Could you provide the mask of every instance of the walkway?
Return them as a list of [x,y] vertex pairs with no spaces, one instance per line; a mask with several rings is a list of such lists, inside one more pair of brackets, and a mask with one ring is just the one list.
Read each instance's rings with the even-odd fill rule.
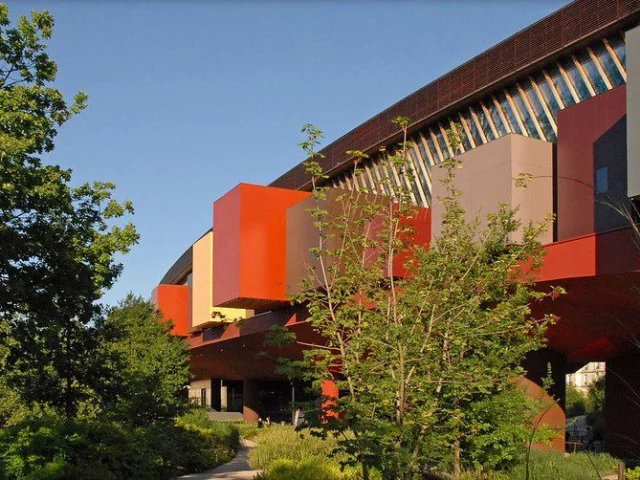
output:
[[251,448],[255,447],[255,443],[250,440],[242,440],[237,456],[231,461],[212,470],[196,474],[192,474],[179,477],[180,479],[199,480],[252,480],[259,471],[251,469],[248,462],[248,454]]

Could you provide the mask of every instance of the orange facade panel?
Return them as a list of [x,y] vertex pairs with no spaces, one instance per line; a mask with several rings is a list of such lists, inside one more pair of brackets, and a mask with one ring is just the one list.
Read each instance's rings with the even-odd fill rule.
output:
[[287,208],[309,197],[311,193],[307,192],[246,184],[240,184],[214,203],[214,221],[213,232],[215,240],[213,250],[213,305],[219,307],[243,308],[262,311],[286,304],[290,301],[286,295],[286,230]]
[[183,337],[188,336],[190,323],[189,314],[189,304],[190,290],[187,285],[159,285],[152,291],[152,301],[156,307],[162,314],[164,318],[173,322],[172,334]]

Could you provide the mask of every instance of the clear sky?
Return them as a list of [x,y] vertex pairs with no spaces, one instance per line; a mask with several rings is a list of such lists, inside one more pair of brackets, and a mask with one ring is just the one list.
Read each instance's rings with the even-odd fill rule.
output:
[[505,38],[569,2],[565,0],[369,1],[206,1],[202,0],[56,1],[6,0],[12,17],[47,7],[57,21],[49,52],[59,65],[58,88],[70,96],[81,89],[89,94],[89,108],[66,125],[58,136],[56,150],[43,159],[74,170],[74,183],[95,180],[114,181],[119,199],[132,199],[136,210],[134,221],[141,235],[140,243],[122,260],[126,269],[115,286],[105,297],[106,303],[115,303],[130,291],[147,296],[169,267],[212,223],[212,202],[240,182],[267,184],[304,159],[299,148],[301,124],[313,123],[325,132],[326,145],[385,108]]

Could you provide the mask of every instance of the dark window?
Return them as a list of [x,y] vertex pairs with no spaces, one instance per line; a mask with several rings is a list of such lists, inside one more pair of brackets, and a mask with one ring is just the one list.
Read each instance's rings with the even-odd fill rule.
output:
[[596,192],[600,193],[605,193],[609,190],[608,173],[608,167],[601,167],[596,170],[595,175]]

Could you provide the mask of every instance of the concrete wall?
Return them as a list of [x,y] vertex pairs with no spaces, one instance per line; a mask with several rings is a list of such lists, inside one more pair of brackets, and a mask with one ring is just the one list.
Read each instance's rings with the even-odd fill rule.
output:
[[[476,217],[482,217],[497,211],[500,203],[505,203],[514,208],[519,207],[518,217],[523,225],[513,240],[518,240],[525,225],[531,222],[540,222],[549,214],[553,212],[553,147],[550,143],[514,134],[510,134],[460,155],[463,168],[456,171],[456,188],[462,191],[460,201],[469,221]],[[442,230],[442,219],[445,207],[436,198],[446,193],[441,181],[446,172],[443,168],[435,168],[432,173],[433,181],[432,225],[433,239],[437,238]],[[526,188],[516,187],[514,180],[522,173],[531,174],[533,178]],[[548,230],[541,238],[542,243],[550,243],[553,239],[553,233],[550,225]],[[481,220],[481,226],[487,223]]]
[[635,197],[640,195],[640,26],[626,32],[626,58],[627,80],[627,140],[628,146],[627,159],[628,179],[627,181],[629,197]]

